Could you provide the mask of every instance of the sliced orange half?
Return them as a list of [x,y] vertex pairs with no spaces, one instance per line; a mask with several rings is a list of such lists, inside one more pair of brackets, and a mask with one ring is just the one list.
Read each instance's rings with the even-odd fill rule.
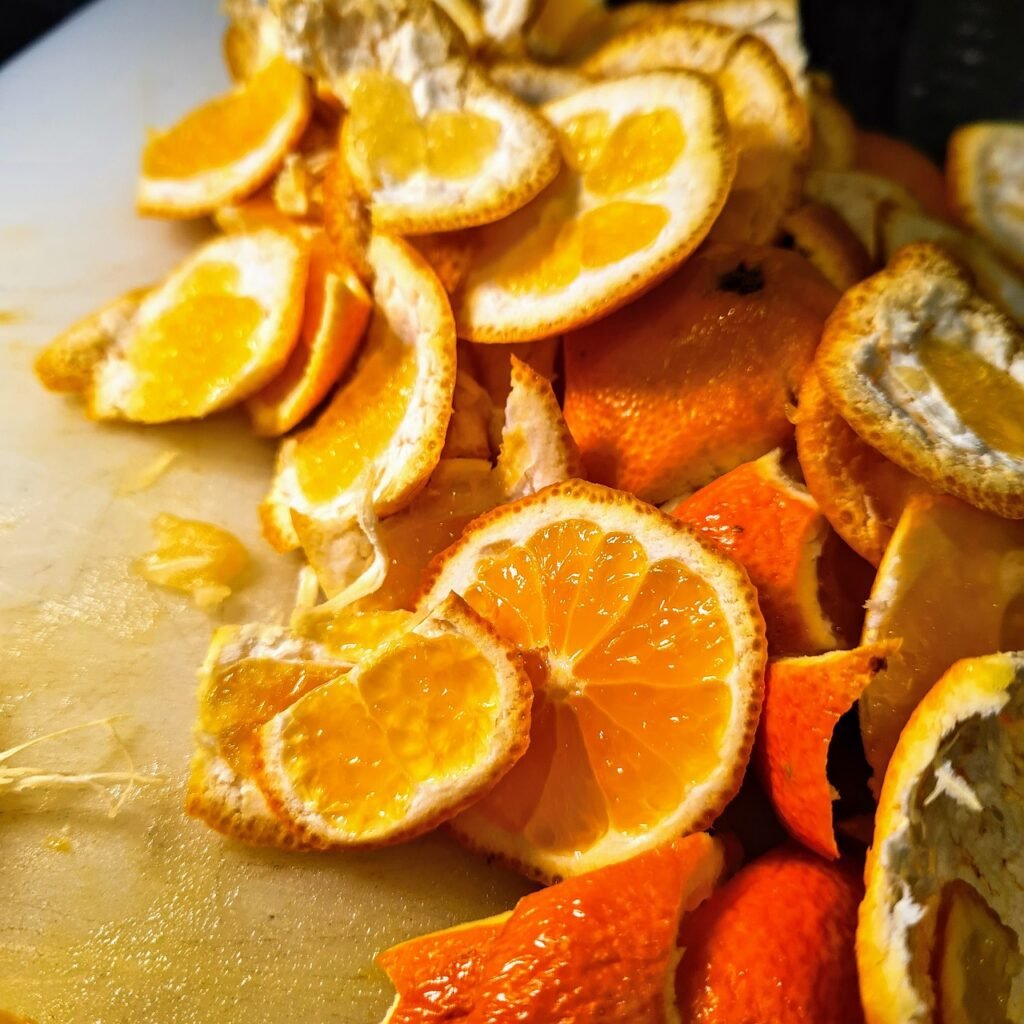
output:
[[566,164],[558,179],[529,205],[503,221],[476,232],[474,260],[453,301],[460,336],[476,341],[503,342],[541,338],[601,317],[652,286],[679,265],[704,238],[723,204],[733,174],[734,156],[718,92],[705,76],[678,71],[639,75],[595,85],[546,106],[543,112],[560,131]]
[[530,748],[501,784],[451,824],[457,836],[541,879],[569,876],[622,859],[710,823],[738,788],[748,757],[759,710],[765,654],[764,629],[753,588],[741,569],[679,522],[625,494],[581,481],[554,486],[482,516],[433,565],[419,607],[428,607],[449,591],[460,594],[523,652],[536,690]]
[[1013,1021],[1018,1014],[1021,980],[1024,975],[1024,926],[1020,882],[1024,863],[1017,837],[1024,756],[1024,654],[1017,652],[957,661],[931,688],[902,731],[883,783],[865,873],[866,895],[859,912],[856,958],[866,1019],[872,1024],[935,1020],[948,1024],[972,1021]]
[[886,666],[886,660],[899,645],[894,640],[848,650],[835,651],[812,657],[780,658],[769,665],[766,677],[764,705],[756,750],[756,762],[760,779],[782,824],[796,840],[824,858],[834,859],[840,856],[834,831],[832,805],[837,796],[827,777],[827,761],[832,735],[839,718],[853,706],[873,677]]
[[456,371],[454,326],[446,293],[425,261],[403,241],[378,234],[369,245],[368,257],[374,272],[374,314],[358,365],[313,426],[282,444],[271,490],[260,509],[265,537],[281,551],[296,547],[299,539],[292,524],[292,512],[327,525],[348,520],[368,492],[381,515],[401,508],[428,479],[440,457],[451,413]]
[[862,636],[865,645],[892,639],[901,641],[901,649],[887,660],[886,668],[875,676],[858,703],[865,753],[874,773],[873,784],[877,793],[899,735],[914,709],[940,675],[959,658],[1024,647],[1024,523],[1001,519],[944,496],[922,496],[910,499],[880,565],[869,603]]
[[61,390],[84,390],[89,415],[98,419],[124,419],[148,424],[201,417],[242,401],[263,387],[282,370],[296,343],[302,318],[308,259],[306,247],[290,234],[264,228],[256,232],[218,237],[201,247],[133,308],[134,296],[95,315],[58,339],[38,358],[37,371],[44,382]]
[[278,436],[292,429],[317,407],[352,360],[366,327],[372,305],[369,295],[354,271],[336,256],[333,247],[322,233],[312,240],[302,328],[297,344],[281,373],[263,389],[247,401],[246,407],[255,434],[262,436]]
[[781,221],[782,235],[778,244],[792,249],[804,257],[839,291],[844,291],[868,276],[872,268],[869,256],[863,245],[843,219],[831,208],[812,201],[804,204],[786,214]]
[[227,94],[202,105],[168,130],[152,134],[144,147],[136,200],[139,212],[168,217],[194,217],[209,214],[218,207],[251,193],[268,181],[304,131],[312,109],[306,76],[283,57],[277,57]]
[[946,171],[951,205],[960,219],[996,248],[1020,270],[1024,272],[1024,139],[1024,125],[1018,122],[981,122],[960,127],[950,136],[947,152]]
[[1024,337],[1004,315],[978,295],[959,265],[933,243],[916,243],[899,250],[886,269],[845,293],[826,324],[816,362],[823,386],[841,415],[870,445],[903,468],[977,506],[1005,516],[1024,518],[1024,426],[1017,411],[1024,408]]
[[260,781],[268,800],[310,846],[377,846],[406,839],[435,827],[489,790],[516,762],[528,743],[531,697],[529,680],[514,649],[460,599],[452,595],[421,621],[363,659],[346,675],[313,690],[270,720],[260,731]]

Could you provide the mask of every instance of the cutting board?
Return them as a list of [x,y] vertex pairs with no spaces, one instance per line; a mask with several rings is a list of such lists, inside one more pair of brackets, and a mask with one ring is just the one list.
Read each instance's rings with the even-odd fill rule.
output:
[[[138,770],[165,780],[134,792],[114,819],[102,797],[85,788],[0,796],[0,1008],[48,1024],[169,1024],[294,1021],[363,1024],[380,1020],[391,998],[386,980],[373,964],[374,952],[405,937],[507,908],[527,887],[521,879],[484,864],[440,835],[379,853],[298,855],[252,850],[221,838],[181,813],[197,669],[213,627],[224,622],[285,621],[299,564],[274,554],[258,535],[255,508],[270,479],[273,445],[253,439],[237,415],[195,425],[146,429],[89,424],[74,403],[43,392],[30,373],[33,355],[54,333],[124,289],[159,279],[208,229],[138,219],[131,206],[138,155],[147,126],[164,125],[227,84],[220,58],[221,20],[214,0],[101,0],[0,70],[0,651],[0,749],[110,715]],[[132,573],[131,560],[151,547],[151,519],[161,510],[218,523],[244,539],[253,559],[243,586],[215,615],[195,609],[182,597],[153,588]],[[59,771],[120,770],[125,755],[107,729],[94,728],[53,738],[5,762]],[[167,450],[177,454],[169,470],[144,492],[124,493],[125,485]]]

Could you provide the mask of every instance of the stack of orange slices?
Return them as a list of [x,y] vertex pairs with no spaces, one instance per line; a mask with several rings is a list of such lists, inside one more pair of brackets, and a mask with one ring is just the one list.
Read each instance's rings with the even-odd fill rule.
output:
[[[399,993],[387,1020],[902,1022],[1024,1020],[1019,706],[1024,644],[1024,241],[1020,218],[1024,125],[982,122],[954,133],[945,170],[901,141],[859,130],[824,76],[807,72],[796,0],[690,0],[607,9],[596,0],[232,0],[225,50],[233,87],[145,141],[135,202],[146,216],[211,219],[219,230],[159,283],[144,282],[65,331],[37,356],[36,374],[48,389],[80,398],[89,417],[148,425],[243,409],[256,436],[277,440],[277,464],[257,514],[268,545],[302,561],[300,598],[289,621],[219,628],[202,669],[186,811],[236,840],[297,850],[400,843],[441,825],[461,842],[548,885],[506,914],[405,942],[379,957]],[[180,512],[157,518],[158,548],[135,563],[146,578],[212,608],[246,580],[247,553],[233,536]],[[796,840],[747,864],[734,840],[751,808]],[[863,902],[856,861],[873,825]]]

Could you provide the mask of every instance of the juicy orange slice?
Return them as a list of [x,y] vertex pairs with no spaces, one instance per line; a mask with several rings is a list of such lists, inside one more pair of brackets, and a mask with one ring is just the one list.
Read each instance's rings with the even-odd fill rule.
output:
[[815,853],[832,860],[839,856],[833,824],[832,804],[837,795],[828,780],[827,761],[832,735],[839,718],[853,706],[873,677],[886,666],[886,661],[899,645],[895,640],[809,657],[782,658],[770,663],[766,677],[765,699],[756,751],[758,774],[780,820],[792,836]]
[[820,604],[818,566],[829,529],[828,524],[807,491],[786,475],[781,466],[781,452],[776,450],[754,462],[742,464],[675,505],[671,513],[732,555],[746,570],[758,593],[758,600],[765,622],[771,655],[813,654],[834,649],[840,644],[840,635]]
[[409,838],[441,823],[491,788],[520,757],[528,741],[531,695],[528,678],[512,648],[460,599],[451,596],[427,617],[359,662],[348,674],[309,692],[260,729],[261,784],[271,804],[311,846],[372,846]]
[[398,510],[427,481],[440,456],[450,416],[455,379],[455,333],[447,296],[433,272],[406,243],[380,234],[373,239],[368,255],[375,274],[373,294],[375,310],[360,360],[351,375],[313,426],[281,444],[273,487],[260,509],[265,534],[280,551],[297,546],[299,538],[292,525],[292,511],[323,524],[347,522],[369,492],[379,513]]
[[565,416],[591,478],[635,493],[646,500],[662,503],[703,485],[722,473],[790,441],[793,429],[787,410],[817,346],[823,324],[839,296],[805,260],[795,254],[765,247],[714,245],[693,256],[676,277],[622,311],[565,338]]
[[588,75],[574,69],[544,64],[520,57],[513,59],[496,60],[488,65],[487,72],[492,80],[530,106],[538,106],[569,96],[592,83]]
[[725,860],[720,842],[699,832],[626,861],[567,880],[522,898],[512,912],[413,939],[387,950],[376,958],[399,992],[387,1018],[388,1024],[465,1019],[474,1021],[511,1019],[537,1021],[602,1019],[657,1023],[677,1020],[671,1001],[671,977],[677,957],[676,937],[681,919],[708,898],[724,871]]
[[856,156],[857,130],[851,114],[834,95],[830,78],[826,74],[815,72],[808,76],[809,89],[806,97],[811,125],[812,138],[809,163],[812,170],[840,171],[852,168]]
[[841,415],[870,445],[907,470],[977,506],[1011,517],[1024,517],[1024,427],[1015,411],[1024,407],[1024,338],[1002,314],[979,297],[958,265],[934,244],[918,243],[900,250],[885,270],[845,293],[826,325],[816,362],[823,385]]
[[822,386],[816,367],[812,365],[805,374],[799,393],[799,403],[794,417],[798,460],[808,489],[823,513],[836,531],[851,548],[874,566],[879,564],[902,512],[912,495],[932,493],[927,484],[887,459],[860,438],[839,414]]
[[950,137],[947,152],[946,170],[951,204],[961,220],[997,249],[1020,270],[1024,271],[1024,142],[1024,126],[1015,122],[981,122],[960,127]]
[[256,232],[216,238],[199,249],[173,272],[164,283],[141,298],[135,293],[104,309],[56,339],[37,359],[37,373],[48,388],[85,393],[88,414],[99,419],[122,419],[150,423],[202,417],[243,400],[269,382],[284,366],[298,338],[307,272],[307,248],[288,234],[266,229]]
[[844,291],[868,276],[872,268],[870,259],[863,245],[843,219],[829,207],[810,201],[786,214],[781,221],[782,235],[779,244],[792,249],[804,257],[839,291]]
[[1021,804],[1022,718],[1024,711],[1024,655],[995,654],[956,662],[931,688],[905,726],[885,776],[865,872],[867,891],[860,913],[856,948],[861,990],[867,1019],[888,1024],[904,1021],[1012,1021],[1017,1014],[1024,960],[1021,954],[1024,926],[1020,895],[1020,850],[1009,842],[1024,814]]
[[141,213],[174,217],[196,217],[213,212],[216,208],[255,191],[271,177],[305,129],[311,111],[309,89],[303,73],[282,57],[276,58],[226,95],[205,103],[168,130],[151,135],[144,148],[136,201]]
[[865,645],[895,638],[903,642],[899,651],[887,660],[886,669],[876,675],[858,702],[865,753],[873,770],[876,792],[905,723],[930,686],[956,659],[1024,647],[1024,581],[1019,570],[1024,561],[1024,524],[993,517],[945,496],[919,496],[909,501],[880,566],[868,606],[863,635]]
[[286,365],[273,381],[246,402],[246,407],[255,433],[261,436],[278,436],[293,428],[318,406],[349,364],[363,335],[372,306],[371,299],[354,271],[338,258],[324,235],[320,234],[312,240],[301,333]]
[[535,700],[530,748],[501,784],[451,824],[455,833],[473,846],[497,855],[537,878],[563,877],[622,859],[711,822],[738,787],[748,757],[759,706],[765,651],[763,625],[753,588],[742,571],[680,523],[626,495],[584,482],[569,482],[499,508],[471,524],[460,540],[435,560],[420,606],[427,607],[452,590],[462,596],[523,652],[533,680]]
[[621,306],[671,272],[702,241],[723,204],[733,172],[734,158],[717,92],[705,77],[685,72],[657,72],[595,85],[547,105],[543,113],[559,129],[566,165],[557,179],[535,200],[505,220],[476,232],[473,262],[453,301],[460,336],[478,341],[503,342],[541,338],[592,321]]
[[243,81],[250,78],[273,60],[281,51],[281,42],[276,19],[269,7],[256,0],[225,0],[224,11],[230,20],[223,39],[223,54],[226,65],[234,81]]
[[315,78],[325,83],[348,110],[342,129],[342,152],[362,195],[369,201],[376,228],[413,234],[475,226],[506,216],[537,194],[556,174],[559,162],[556,138],[544,119],[495,84],[469,59],[466,42],[453,23],[428,0],[404,0],[394,3],[375,2],[337,6],[318,2],[281,10],[281,25],[286,47]]

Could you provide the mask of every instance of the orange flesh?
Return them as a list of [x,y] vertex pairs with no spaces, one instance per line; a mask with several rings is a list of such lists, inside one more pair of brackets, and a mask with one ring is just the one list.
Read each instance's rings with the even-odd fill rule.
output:
[[217,98],[193,111],[167,132],[152,136],[144,149],[142,161],[143,172],[146,177],[180,179],[234,163],[262,145],[278,121],[305,88],[304,75],[284,58],[277,58],[250,79],[243,88]]
[[678,804],[686,788],[705,779],[718,763],[718,747],[731,711],[731,692],[722,679],[732,670],[733,643],[711,587],[674,559],[650,562],[638,542],[627,534],[604,534],[592,523],[574,519],[543,528],[526,541],[483,560],[473,574],[478,581],[463,596],[504,636],[532,654],[526,659],[536,691],[530,749],[478,808],[501,827],[523,831],[531,842],[548,849],[569,850],[594,843],[609,829],[641,833]]
[[589,167],[584,177],[584,187],[595,195],[612,196],[655,182],[665,176],[677,162],[685,147],[685,136],[678,115],[672,110],[660,108],[649,112],[632,114],[622,119],[610,134],[600,154]]
[[134,335],[126,356],[137,377],[131,404],[145,413],[147,419],[171,419],[204,415],[208,402],[228,384],[241,378],[258,353],[254,343],[266,313],[257,300],[232,293],[241,278],[234,264],[208,262],[197,265],[180,287],[180,300]]
[[364,71],[355,76],[350,95],[351,103],[349,129],[353,135],[356,150],[377,184],[385,180],[402,182],[423,168],[436,177],[455,179],[471,177],[480,171],[497,145],[501,132],[499,123],[478,113],[458,111],[434,111],[421,120],[407,86],[394,78],[378,71]]
[[463,773],[476,763],[486,751],[496,721],[499,695],[493,668],[469,641],[455,635],[425,639],[411,634],[363,673],[355,685],[344,677],[317,689],[295,704],[282,734],[283,759],[298,799],[315,807],[338,827],[363,831],[403,815],[419,784]]
[[417,365],[415,348],[403,343],[390,329],[384,319],[378,316],[372,322],[365,352],[352,378],[338,393],[314,426],[300,436],[294,452],[294,463],[300,487],[313,503],[328,502],[350,488],[362,472],[383,454],[405,415],[415,385]]

